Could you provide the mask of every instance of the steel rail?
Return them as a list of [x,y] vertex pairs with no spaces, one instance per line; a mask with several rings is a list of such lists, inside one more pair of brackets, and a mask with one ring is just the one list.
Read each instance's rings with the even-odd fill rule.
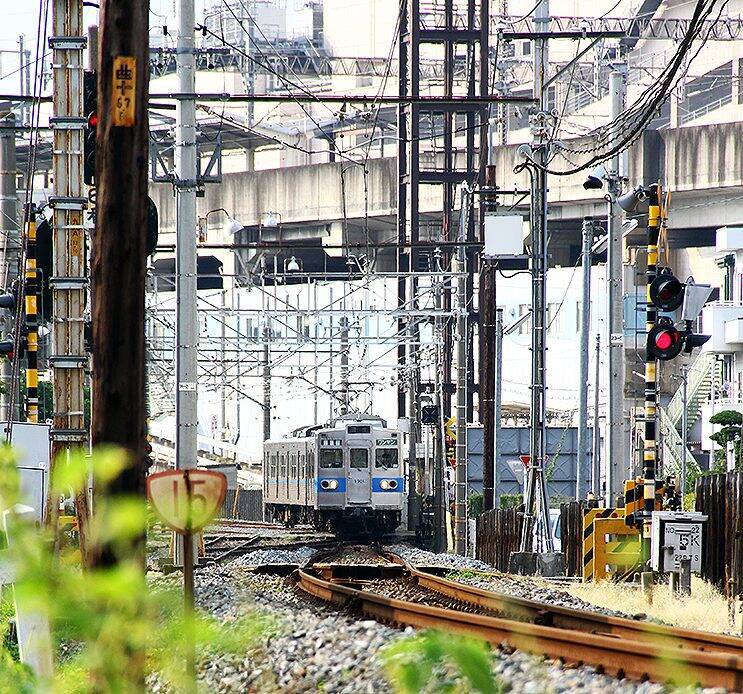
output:
[[601,634],[664,645],[670,648],[690,649],[703,652],[723,653],[743,659],[743,639],[733,636],[667,626],[645,621],[640,621],[558,606],[495,592],[443,578],[408,566],[407,570],[419,586],[445,596],[485,609],[503,613],[538,624],[590,633]]
[[705,687],[723,687],[731,691],[741,691],[743,687],[743,658],[732,655],[669,647],[664,644],[649,643],[608,635],[542,625],[508,619],[461,612],[391,598],[324,580],[300,569],[296,573],[299,588],[317,598],[340,605],[350,605],[367,614],[383,621],[479,637],[494,645],[517,649],[559,660],[572,665],[592,665],[601,672],[618,677],[642,681],[649,679],[661,683],[671,681],[680,684],[698,683]]

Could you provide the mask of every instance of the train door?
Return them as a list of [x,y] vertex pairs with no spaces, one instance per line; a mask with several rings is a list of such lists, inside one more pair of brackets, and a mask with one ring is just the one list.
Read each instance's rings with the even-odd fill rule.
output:
[[349,443],[349,467],[347,489],[347,501],[352,504],[369,503],[371,500],[371,480],[370,447],[360,443]]

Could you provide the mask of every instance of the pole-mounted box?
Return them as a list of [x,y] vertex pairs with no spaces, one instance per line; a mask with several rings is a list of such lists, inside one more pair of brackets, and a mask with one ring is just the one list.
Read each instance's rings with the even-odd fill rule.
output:
[[703,530],[707,515],[697,512],[656,511],[652,513],[651,534],[651,550],[652,570],[661,572],[680,571],[682,560],[690,560],[690,567],[692,572],[699,572],[702,567]]

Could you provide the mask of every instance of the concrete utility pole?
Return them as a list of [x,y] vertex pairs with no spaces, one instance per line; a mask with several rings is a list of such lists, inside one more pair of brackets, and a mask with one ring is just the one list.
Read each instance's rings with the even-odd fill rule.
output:
[[682,510],[686,489],[687,455],[688,418],[687,401],[688,376],[689,368],[688,364],[681,365],[682,393],[682,401],[683,405],[682,416],[682,430],[681,475],[680,486],[682,505]]
[[[148,184],[146,163],[149,149],[148,102],[149,65],[147,5],[136,0],[107,0],[101,5],[100,56],[90,62],[98,65],[98,115],[95,182],[97,190],[96,231],[94,235],[91,272],[93,308],[92,321],[94,350],[92,393],[93,403],[92,444],[114,444],[129,450],[134,462],[107,486],[107,494],[126,494],[144,497],[146,469],[145,438],[146,434],[145,361],[144,339]],[[112,547],[105,547],[96,561],[100,566],[114,564],[117,558]],[[122,117],[120,98],[133,101],[133,119]],[[144,535],[137,541],[136,558],[144,567],[144,539]]]
[[467,459],[466,451],[467,397],[467,315],[468,309],[466,303],[466,250],[465,246],[471,201],[471,191],[465,182],[461,190],[461,206],[455,262],[455,271],[457,275],[456,313],[456,341],[455,364],[457,381],[456,388],[456,442],[455,446],[456,466],[455,527],[455,548],[457,554],[463,555],[467,553]]
[[[444,278],[440,276],[435,278],[436,284],[434,295],[436,314],[434,321],[435,364],[434,387],[434,401],[438,414],[438,420],[434,430],[435,435],[434,456],[434,551],[441,552],[446,551],[447,542],[446,521],[446,510],[447,496],[445,486],[445,449],[444,415],[442,405],[442,375],[439,369],[439,365],[443,365],[443,329],[442,320],[439,314],[443,305],[442,295],[444,283]],[[436,265],[440,268],[440,257]]]
[[[417,339],[417,331],[415,323],[415,318],[411,316],[408,321],[407,332],[407,365],[409,369],[407,404],[407,417],[409,422],[408,455],[408,531],[416,528],[418,524],[418,498],[417,489],[418,485],[417,474],[417,444],[418,440],[417,421],[417,375],[416,371],[417,359],[416,343]],[[417,290],[415,279],[410,277],[410,296],[414,297]],[[411,301],[411,309],[415,308],[415,303]]]
[[[350,405],[349,390],[349,346],[348,317],[344,314],[340,319],[340,376],[341,414],[348,414]],[[343,306],[345,310],[345,294],[343,300]]]
[[584,218],[582,233],[582,294],[580,338],[579,396],[578,419],[578,446],[576,466],[576,500],[580,501],[583,497],[583,472],[588,469],[588,453],[589,449],[588,430],[588,382],[589,358],[590,304],[591,276],[591,248],[593,236],[593,222],[591,218]]
[[548,66],[549,0],[542,0],[534,10],[534,31],[545,35],[533,40],[534,97],[539,99],[538,111],[532,117],[532,154],[538,165],[535,169],[531,194],[532,248],[532,360],[530,461],[527,473],[525,512],[520,548],[521,552],[532,552],[533,525],[536,520],[540,529],[539,535],[544,541],[544,551],[553,552],[554,547],[548,517],[549,504],[544,473],[546,458],[546,336],[547,326],[546,293],[547,258],[547,175],[544,169],[548,163],[548,153],[549,120],[547,94],[544,87]]
[[[15,141],[16,120],[9,103],[2,103],[0,107],[0,228],[2,235],[0,251],[0,290],[10,290],[12,284],[18,275],[18,260],[20,247],[18,213],[18,202],[16,185],[17,163]],[[19,420],[18,396],[11,398],[11,390],[13,386],[13,364],[7,358],[2,365],[2,377],[3,391],[0,397],[0,421]],[[11,329],[15,321],[15,311],[3,310],[2,328],[4,335]],[[14,412],[10,412],[10,401],[15,401]]]
[[[197,306],[197,224],[196,205],[197,169],[195,99],[182,98],[177,101],[175,118],[174,185],[176,197],[176,380],[176,432],[175,451],[176,467],[180,469],[196,467],[198,426],[197,417],[197,353],[199,336]],[[192,95],[195,91],[194,29],[195,25],[194,0],[178,0],[176,7],[177,42],[176,63],[179,93]]]
[[[53,274],[49,281],[53,297],[52,354],[48,360],[53,372],[54,413],[52,432],[52,460],[58,459],[71,448],[85,446],[88,440],[85,418],[84,389],[88,360],[84,338],[85,313],[88,284],[86,261],[86,232],[84,215],[87,204],[83,180],[83,144],[86,119],[83,113],[83,50],[86,44],[84,33],[82,0],[54,0],[52,4],[53,20],[49,43],[53,51],[53,117],[49,120],[53,131],[52,163],[54,182],[49,204],[53,211]],[[80,532],[81,553],[86,561],[85,535],[88,513],[87,489],[76,495],[75,505]],[[50,494],[46,515],[48,523],[55,529],[58,515],[58,498]]]
[[[263,348],[263,362],[262,369],[263,391],[263,440],[266,441],[270,439],[271,433],[271,366],[270,362],[271,358],[270,349],[270,328],[268,322],[263,329],[263,337],[264,341]],[[331,399],[331,408],[332,406],[332,397]]]
[[[621,211],[615,201],[622,191],[622,179],[625,173],[622,163],[623,155],[617,154],[609,161],[607,218],[608,250],[607,334],[608,342],[608,403],[606,423],[606,485],[607,505],[611,505],[623,489],[623,476],[626,469],[626,425],[624,401],[625,372],[623,312],[623,241]],[[620,116],[624,109],[626,87],[624,70],[615,69],[610,74],[609,85],[611,109],[610,121],[614,121]]]

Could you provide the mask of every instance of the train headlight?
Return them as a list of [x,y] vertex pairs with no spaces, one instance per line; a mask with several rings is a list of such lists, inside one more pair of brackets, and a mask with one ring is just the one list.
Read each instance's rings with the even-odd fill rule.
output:
[[326,490],[334,490],[338,488],[338,481],[335,479],[324,479],[320,481],[320,485],[321,489]]
[[397,489],[398,485],[397,480],[391,479],[385,479],[380,482],[380,488],[384,490],[393,490]]

